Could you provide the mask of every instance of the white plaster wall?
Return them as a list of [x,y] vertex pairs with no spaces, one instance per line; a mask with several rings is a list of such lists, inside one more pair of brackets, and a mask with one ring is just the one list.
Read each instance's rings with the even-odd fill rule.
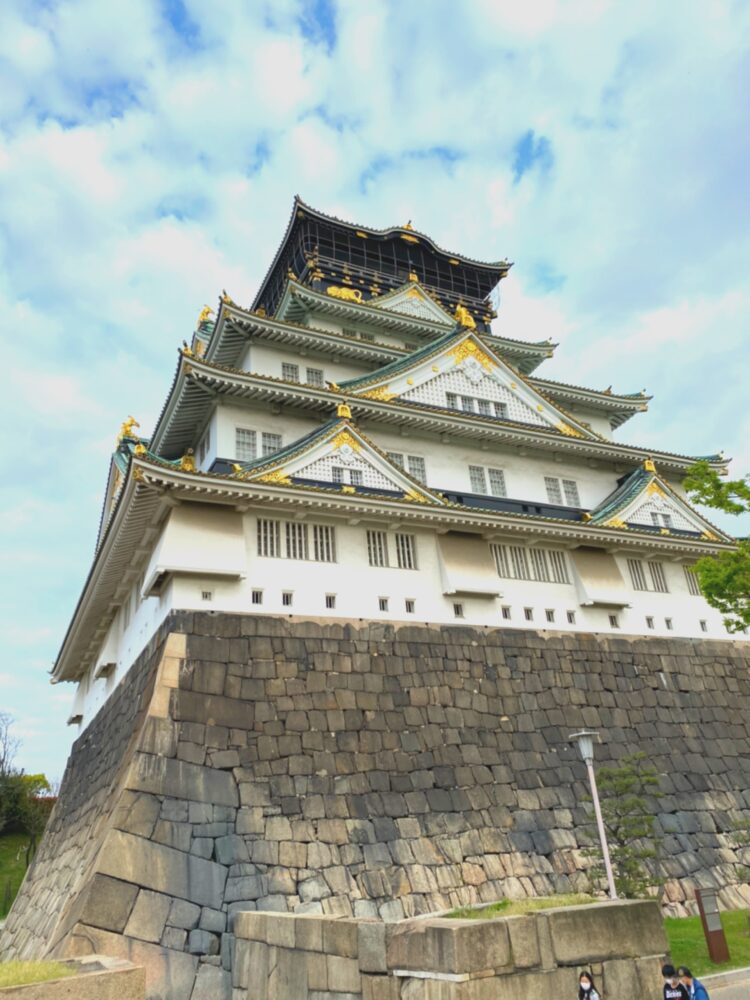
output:
[[378,366],[338,359],[332,347],[330,353],[311,351],[304,353],[286,348],[276,349],[268,343],[253,343],[246,351],[241,364],[242,370],[278,378],[282,378],[282,363],[295,364],[299,366],[301,384],[305,382],[306,367],[322,369],[324,381],[339,382],[366,374]]
[[[199,610],[311,617],[440,623],[547,630],[705,638],[728,638],[719,614],[700,597],[689,594],[681,563],[663,562],[669,594],[632,591],[625,555],[616,557],[630,596],[630,607],[615,609],[579,606],[574,585],[499,579],[500,598],[449,596],[443,595],[435,534],[430,531],[413,531],[416,539],[417,570],[371,567],[368,562],[366,527],[386,529],[385,523],[350,525],[343,519],[311,519],[309,523],[329,523],[335,527],[337,562],[329,563],[261,557],[257,550],[257,513],[251,511],[243,516],[245,577],[238,581],[206,574],[176,574],[160,597],[140,600],[125,631],[121,610],[111,625],[98,663],[110,659],[115,647],[117,668],[111,677],[93,681],[93,669],[80,684],[75,704],[87,724],[141,652],[161,621],[171,609]],[[293,592],[292,607],[282,605],[282,592]],[[326,609],[326,594],[336,594],[336,608]],[[391,562],[395,562],[394,532],[389,532]],[[413,615],[404,610],[407,598],[416,601]],[[262,604],[253,604],[253,590],[262,591]],[[388,611],[378,609],[381,596],[389,599]],[[456,603],[463,605],[463,617],[458,619],[453,611]],[[502,618],[502,606],[510,607],[510,620]],[[533,620],[525,619],[524,608],[533,609]],[[654,618],[654,630],[647,628],[646,615]],[[547,622],[546,610],[554,611],[554,622]],[[566,612],[575,612],[575,621],[569,624]],[[609,614],[617,615],[617,627],[611,625]],[[672,630],[667,629],[665,618],[672,618]],[[699,625],[702,619],[708,624],[705,633]]]

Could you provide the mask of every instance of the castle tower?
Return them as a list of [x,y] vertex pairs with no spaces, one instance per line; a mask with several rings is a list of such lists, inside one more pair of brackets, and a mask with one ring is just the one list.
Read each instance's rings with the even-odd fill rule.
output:
[[[701,556],[730,549],[734,541],[690,506],[680,482],[695,458],[622,443],[614,432],[649,403],[647,395],[566,385],[538,375],[556,345],[510,339],[492,326],[497,289],[511,264],[483,263],[445,251],[409,224],[381,231],[327,217],[296,199],[287,231],[252,305],[240,307],[224,292],[214,312],[206,306],[182,351],[161,415],[148,437],[131,417],[123,425],[112,460],[94,560],[54,667],[53,681],[78,685],[70,723],[80,727],[53,816],[0,940],[0,953],[20,958],[105,952],[147,965],[150,997],[230,1000],[236,912],[266,909],[390,920],[509,895],[537,895],[590,888],[584,843],[586,773],[565,739],[582,724],[608,733],[601,761],[642,749],[659,767],[662,796],[657,802],[670,907],[681,909],[696,883],[722,885],[725,903],[750,902],[737,882],[729,817],[746,816],[750,760],[750,649],[744,636],[730,642],[719,616],[702,597],[691,565]],[[710,467],[724,471],[725,459],[713,454]]]

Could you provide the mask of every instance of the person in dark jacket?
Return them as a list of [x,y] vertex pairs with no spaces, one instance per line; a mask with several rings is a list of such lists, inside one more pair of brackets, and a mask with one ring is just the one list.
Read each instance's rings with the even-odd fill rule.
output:
[[690,1000],[710,1000],[709,995],[704,985],[696,978],[692,974],[688,967],[682,966],[677,969],[682,984],[687,988],[689,994]]
[[690,995],[686,986],[681,983],[679,975],[673,965],[669,964],[665,964],[662,968],[662,975],[665,981],[663,995],[665,1000],[690,1000]]
[[580,973],[579,980],[579,985],[578,1000],[601,1000],[601,997],[594,985],[593,977],[589,971],[585,970]]

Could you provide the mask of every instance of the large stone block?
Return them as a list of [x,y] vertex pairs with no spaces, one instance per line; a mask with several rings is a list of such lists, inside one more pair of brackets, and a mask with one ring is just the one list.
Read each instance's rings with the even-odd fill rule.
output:
[[243,730],[252,729],[254,724],[254,707],[252,703],[232,698],[181,690],[177,693],[175,705],[175,718],[179,720],[191,721]]
[[204,802],[230,806],[237,806],[239,801],[237,787],[232,775],[226,772],[179,760],[138,753],[128,774],[128,788],[195,802]]
[[668,948],[660,909],[657,901],[621,901],[614,903],[593,904],[542,912],[539,917],[547,923],[555,957],[558,963],[567,965],[627,957],[637,958],[645,955],[664,954]]
[[101,874],[106,875],[185,899],[191,902],[216,908],[221,908],[227,872],[224,866],[115,830],[109,833],[102,849],[98,863]]
[[135,905],[125,928],[124,933],[128,936],[155,943],[160,942],[163,934],[172,903],[171,897],[152,891],[143,889],[139,892]]
[[511,958],[509,935],[506,923],[500,920],[472,921],[447,919],[431,921],[412,921],[393,928],[387,938],[386,952],[388,968],[392,970],[431,971],[456,975],[503,968],[509,965]]
[[86,893],[86,899],[79,916],[80,921],[95,927],[116,932],[122,932],[129,918],[139,890],[137,886],[102,875],[95,875]]

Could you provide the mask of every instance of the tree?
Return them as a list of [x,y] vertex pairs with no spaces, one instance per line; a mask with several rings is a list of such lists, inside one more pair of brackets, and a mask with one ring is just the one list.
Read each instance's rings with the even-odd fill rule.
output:
[[[735,549],[715,555],[703,557],[694,565],[703,594],[710,605],[722,613],[727,631],[738,632],[750,626],[750,539],[739,539]],[[750,477],[724,481],[715,470],[711,469],[707,461],[700,461],[691,467],[683,484],[693,502],[734,515],[750,512]]]
[[13,720],[8,714],[0,714],[0,830],[15,831],[27,834],[29,839],[26,854],[26,866],[30,863],[48,818],[53,801],[50,795],[51,787],[44,774],[27,774],[15,766],[15,755],[20,743],[10,732]]
[[[647,759],[645,753],[635,753],[624,758],[619,766],[597,768],[597,785],[601,802],[602,815],[608,841],[616,888],[619,895],[625,898],[642,898],[653,883],[647,863],[656,858],[659,839],[654,830],[655,817],[649,801],[659,796],[657,772],[646,763]],[[599,859],[600,863],[594,867],[594,873],[602,876],[604,871],[601,851],[598,844],[586,853]]]

